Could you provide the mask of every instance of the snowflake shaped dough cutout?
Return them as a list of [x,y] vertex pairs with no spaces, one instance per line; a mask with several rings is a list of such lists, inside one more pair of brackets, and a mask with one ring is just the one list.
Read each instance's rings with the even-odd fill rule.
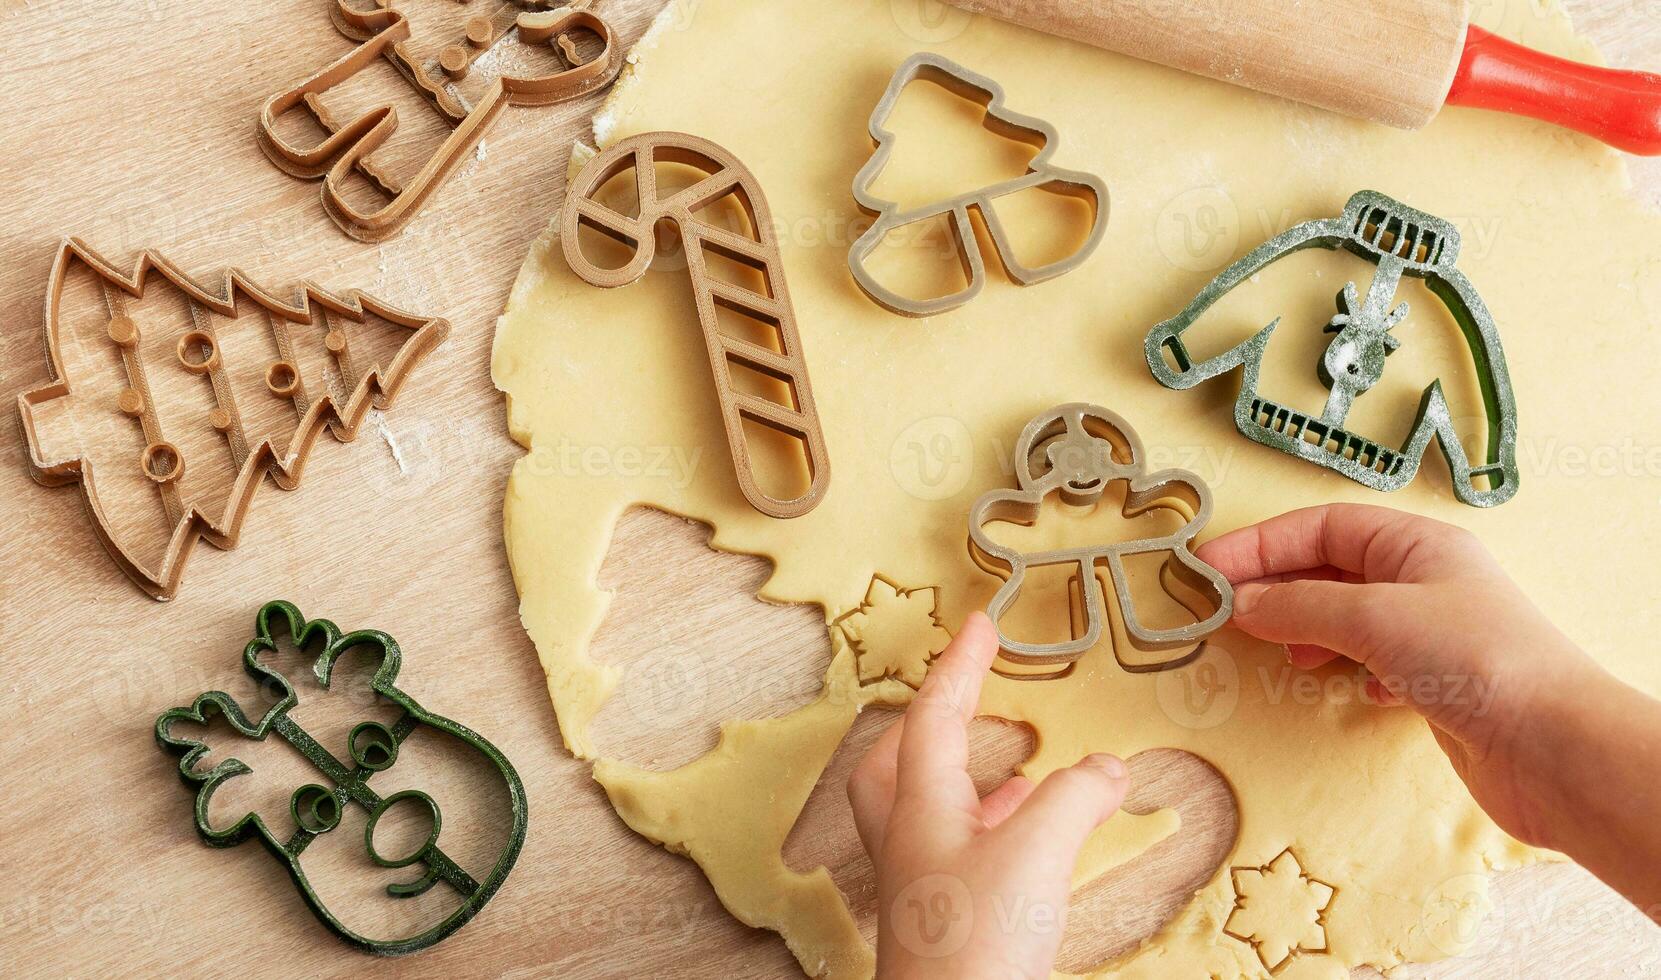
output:
[[1336,888],[1309,875],[1291,849],[1287,848],[1264,866],[1231,868],[1230,873],[1236,898],[1233,908],[1222,929],[1224,934],[1251,945],[1264,967],[1272,973],[1280,972],[1298,953],[1320,953],[1328,951],[1324,915],[1336,892]]
[[951,635],[938,618],[938,587],[904,588],[880,575],[874,575],[862,602],[835,621],[856,654],[860,684],[870,684],[892,677],[914,689],[919,688],[929,666],[951,640]]

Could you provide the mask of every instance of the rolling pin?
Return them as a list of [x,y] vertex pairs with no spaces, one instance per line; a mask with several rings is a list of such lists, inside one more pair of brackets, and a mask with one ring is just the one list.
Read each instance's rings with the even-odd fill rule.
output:
[[948,0],[957,6],[1091,45],[1286,98],[1405,129],[1424,127],[1446,105],[1470,106],[1524,115],[1581,131],[1622,150],[1641,155],[1661,155],[1661,76],[1646,72],[1613,70],[1561,59],[1518,45],[1468,23],[1465,0],[1163,0],[1152,4],[1135,0]]

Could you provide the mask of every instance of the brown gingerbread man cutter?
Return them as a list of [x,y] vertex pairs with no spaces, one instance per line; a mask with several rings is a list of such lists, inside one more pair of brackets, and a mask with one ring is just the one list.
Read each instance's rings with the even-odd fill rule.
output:
[[[538,10],[542,3],[520,0],[446,5],[468,11],[459,36],[446,42],[421,44],[413,37],[408,4],[395,9],[391,0],[373,0],[367,8],[338,0],[332,15],[337,29],[360,45],[301,84],[271,97],[262,108],[258,129],[261,147],[276,166],[295,177],[323,180],[322,198],[326,212],[351,238],[378,242],[398,233],[480,142],[504,106],[544,106],[584,95],[610,84],[623,65],[608,24],[588,9],[593,0],[584,0],[556,10]],[[331,93],[363,73],[384,57],[429,101],[452,131],[411,175],[396,173],[375,155],[399,130],[398,111],[390,102],[344,113],[332,102]],[[524,45],[548,45],[560,52],[565,68],[546,74],[520,74],[504,69],[482,85],[466,85],[479,60],[511,34]],[[281,134],[279,119],[296,108],[306,110],[329,135],[314,144],[303,144]],[[386,198],[381,206],[365,209],[350,202],[344,186],[356,172]],[[603,48],[585,61],[571,37],[578,32],[597,36]]]
[[[1223,626],[1232,614],[1233,590],[1222,574],[1193,555],[1190,544],[1212,515],[1210,489],[1193,473],[1174,469],[1146,473],[1141,440],[1119,415],[1095,405],[1072,403],[1044,412],[1029,422],[1018,439],[1014,459],[1019,489],[991,491],[980,498],[970,511],[969,538],[971,556],[985,569],[1006,579],[986,610],[998,628],[1003,659],[1014,664],[1061,668],[1047,673],[999,672],[1025,681],[1062,678],[1101,639],[1108,620],[1107,600],[1097,570],[1106,572],[1128,643],[1145,658],[1115,647],[1115,658],[1127,672],[1168,670],[1189,663],[1203,652],[1201,641]],[[1050,494],[1073,506],[1099,504],[1110,483],[1120,480],[1129,482],[1122,513],[1130,518],[1160,507],[1184,515],[1184,525],[1169,534],[1107,544],[1091,543],[1028,554],[994,543],[985,527],[997,521],[1032,526]],[[1008,637],[1001,622],[1020,596],[1029,568],[1072,566],[1072,639],[1054,643],[1025,642]],[[1165,591],[1201,619],[1197,622],[1170,628],[1148,628],[1137,615],[1124,566],[1127,557],[1152,553],[1168,553],[1161,580]],[[1204,607],[1195,609],[1192,596],[1204,597]],[[1174,658],[1166,652],[1193,647]]]

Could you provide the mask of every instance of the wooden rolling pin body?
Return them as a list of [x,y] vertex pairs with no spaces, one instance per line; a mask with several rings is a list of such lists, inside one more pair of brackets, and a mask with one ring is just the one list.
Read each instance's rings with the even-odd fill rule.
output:
[[960,7],[1134,57],[1401,128],[1415,129],[1429,123],[1446,101],[1466,41],[1466,0],[1113,0],[949,0]]

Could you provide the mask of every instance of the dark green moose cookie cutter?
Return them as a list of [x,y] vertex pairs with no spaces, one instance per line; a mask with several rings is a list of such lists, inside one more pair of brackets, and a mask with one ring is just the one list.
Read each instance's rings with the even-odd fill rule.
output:
[[[235,699],[220,690],[201,693],[189,707],[174,707],[157,718],[154,735],[161,748],[180,757],[179,772],[187,786],[198,787],[194,805],[195,827],[205,844],[231,848],[254,836],[284,866],[313,913],[325,925],[355,947],[376,955],[397,956],[416,952],[437,943],[468,922],[494,895],[514,865],[525,838],[528,811],[523,786],[513,766],[494,746],[470,729],[427,711],[395,686],[401,663],[401,650],[391,635],[373,629],[343,633],[331,620],[306,620],[292,603],[272,600],[260,608],[256,620],[257,636],[244,647],[243,667],[256,681],[274,686],[281,696],[256,722],[249,719]],[[513,823],[506,845],[485,880],[476,880],[438,848],[441,816],[437,802],[420,790],[405,790],[382,797],[369,786],[372,775],[393,767],[404,739],[422,725],[457,738],[486,756],[505,780]],[[364,844],[374,864],[390,869],[420,864],[424,870],[418,879],[385,887],[392,898],[414,897],[441,881],[461,895],[463,903],[439,923],[412,937],[387,940],[370,939],[351,930],[326,907],[300,866],[300,855],[315,839],[337,827],[348,802],[370,812]],[[205,724],[218,712],[241,736],[262,741],[273,731],[307,759],[322,773],[323,781],[298,787],[290,800],[297,831],[280,841],[257,813],[249,812],[225,830],[209,826],[209,800],[227,779],[252,772],[250,766],[229,756],[206,773],[192,768],[210,749],[201,741],[172,735],[175,723]],[[290,680],[258,660],[260,653],[277,649],[271,628],[276,617],[286,621],[290,638],[298,650],[320,640],[324,641],[312,667],[316,678],[326,689],[339,656],[350,650],[378,650],[382,660],[371,681],[373,691],[404,711],[390,726],[368,721],[353,727],[348,740],[352,764],[345,764],[298,726],[288,714],[300,701]],[[396,803],[412,799],[429,808],[433,826],[424,844],[406,857],[388,860],[375,850],[372,834],[381,815]]]
[[[1156,326],[1145,339],[1145,358],[1156,379],[1170,389],[1186,389],[1243,366],[1244,373],[1234,413],[1237,430],[1252,440],[1323,466],[1376,490],[1393,492],[1415,478],[1432,435],[1437,436],[1450,468],[1455,496],[1470,506],[1491,507],[1507,501],[1519,490],[1520,476],[1516,460],[1517,411],[1497,327],[1478,293],[1456,266],[1462,241],[1455,225],[1371,190],[1352,195],[1341,217],[1304,222],[1249,252],[1209,283],[1179,315]],[[1352,281],[1337,296],[1338,312],[1324,329],[1334,335],[1316,372],[1330,394],[1319,418],[1270,400],[1257,391],[1261,364],[1278,319],[1232,350],[1194,364],[1181,335],[1228,292],[1282,257],[1311,247],[1346,250],[1378,265],[1368,293],[1363,299]],[[1487,421],[1487,459],[1473,467],[1455,427],[1440,379],[1425,388],[1414,424],[1403,446],[1397,449],[1343,428],[1351,406],[1382,377],[1387,357],[1403,342],[1392,331],[1408,315],[1407,303],[1390,308],[1403,276],[1419,278],[1445,306],[1463,332],[1477,374]]]

